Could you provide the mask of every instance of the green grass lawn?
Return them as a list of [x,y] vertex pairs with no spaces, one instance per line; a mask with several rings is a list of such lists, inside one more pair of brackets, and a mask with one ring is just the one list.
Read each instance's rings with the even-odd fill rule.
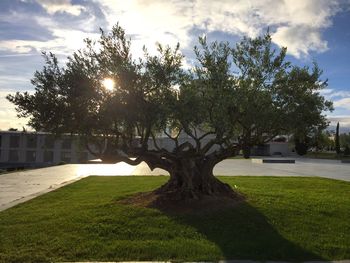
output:
[[310,158],[323,159],[335,159],[339,160],[346,159],[350,159],[350,156],[345,156],[342,154],[338,155],[334,152],[335,153],[329,152],[308,152],[305,156]]
[[247,201],[233,208],[206,214],[180,215],[169,215],[154,209],[136,207],[118,204],[116,201],[139,191],[150,191],[166,181],[168,177],[89,177],[82,180],[24,203],[0,213],[0,262],[83,261],[157,260],[194,261],[229,259],[292,260],[307,260],[350,259],[350,183],[333,180],[316,178],[266,177],[219,177],[224,181],[234,186],[247,197]]

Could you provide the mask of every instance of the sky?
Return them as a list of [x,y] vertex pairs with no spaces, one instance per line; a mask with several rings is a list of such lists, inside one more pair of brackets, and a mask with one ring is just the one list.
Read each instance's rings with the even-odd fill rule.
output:
[[335,109],[332,113],[326,113],[331,123],[331,128],[339,121],[342,132],[350,132],[350,0],[218,0],[214,1],[202,0],[0,0],[0,130],[26,127],[27,119],[18,119],[13,105],[5,99],[7,94],[25,91],[33,92],[34,88],[30,82],[35,71],[43,67],[42,51],[49,51],[55,53],[62,63],[74,51],[82,47],[84,38],[98,38],[100,28],[107,32],[117,22],[124,28],[131,39],[134,57],[141,55],[143,44],[147,47],[150,53],[155,52],[155,42],[174,46],[179,42],[183,53],[187,58],[186,63],[189,67],[194,61],[193,47],[197,42],[199,36],[206,35],[209,41],[216,40],[228,41],[233,45],[244,36],[256,37],[265,33],[268,28],[272,36],[272,40],[277,47],[287,47],[288,52],[287,59],[298,66],[310,65],[315,60],[323,71],[323,80],[328,79],[328,87],[321,93],[328,99],[333,101]]

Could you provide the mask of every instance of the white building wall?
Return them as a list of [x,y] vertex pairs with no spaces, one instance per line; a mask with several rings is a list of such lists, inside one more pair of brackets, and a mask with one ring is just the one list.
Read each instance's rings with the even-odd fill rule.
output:
[[[65,160],[66,162],[73,163],[80,163],[80,156],[87,156],[87,160],[95,159],[93,155],[92,155],[85,149],[79,145],[77,136],[65,135],[59,138],[52,137],[53,135],[46,133],[36,133],[12,131],[4,131],[0,133],[1,142],[0,147],[0,163],[20,163],[57,164]],[[53,142],[53,146],[47,143],[48,138],[52,138]],[[45,155],[53,158],[49,161],[45,160]],[[67,143],[66,148],[64,142],[71,142],[71,144]]]
[[270,149],[270,155],[277,155],[275,154],[281,153],[282,156],[286,156],[290,155],[289,147],[287,142],[270,142],[269,144],[268,142]]

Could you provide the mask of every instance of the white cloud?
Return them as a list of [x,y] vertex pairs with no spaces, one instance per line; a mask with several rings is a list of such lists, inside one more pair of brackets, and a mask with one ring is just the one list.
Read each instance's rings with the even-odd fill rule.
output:
[[22,127],[26,127],[26,125],[28,121],[28,119],[22,118],[21,119],[17,118],[17,117],[14,105],[7,100],[6,97],[9,93],[13,94],[14,92],[10,90],[5,90],[1,88],[0,95],[0,130],[6,130],[10,128],[13,128],[22,129]]
[[0,41],[0,51],[11,52],[22,54],[25,54],[35,50],[39,52],[44,51],[48,51],[52,52],[56,54],[69,55],[74,51],[82,47],[85,38],[96,38],[99,34],[92,33],[88,33],[77,30],[66,30],[57,28],[53,28],[52,31],[55,38],[51,40],[46,41],[28,40],[10,40]]
[[77,16],[84,10],[84,7],[80,5],[73,5],[70,0],[37,0],[37,1],[49,14],[53,14],[57,12],[64,12]]
[[345,113],[348,114],[348,111],[350,111],[350,91],[348,90],[338,90],[330,88],[326,88],[328,89],[321,90],[320,93],[323,96],[328,100],[333,101],[334,111],[330,116],[335,119],[335,116],[340,116]]
[[350,110],[350,97],[346,98],[344,98],[334,101],[334,106],[336,107],[340,107],[345,109]]
[[349,113],[350,109],[350,91],[346,90],[338,90],[331,88],[326,88],[328,89],[321,90],[320,93],[323,96],[328,100],[329,100],[333,101],[334,111],[331,113],[327,113],[327,119],[331,122],[330,125],[331,128],[334,128],[338,122],[340,123],[341,127],[346,128],[349,132],[350,130],[350,117]]
[[340,126],[340,133],[346,132],[350,132],[350,115],[341,115],[337,116],[329,116],[328,119],[330,122],[330,128],[335,130],[335,128],[338,122],[339,122]]
[[[288,46],[288,53],[298,58],[307,56],[312,52],[325,52],[329,47],[321,32],[332,25],[332,19],[341,7],[349,9],[350,3],[340,0],[250,0],[219,0],[215,1],[199,0],[126,0],[91,0],[92,2],[79,1],[79,6],[70,0],[35,0],[50,14],[67,13],[77,17],[75,24],[70,24],[71,21],[55,20],[53,16],[32,16],[38,25],[44,25],[52,33],[53,38],[49,40],[0,40],[0,50],[4,54],[11,52],[10,56],[21,54],[36,53],[32,50],[38,51],[45,50],[66,56],[82,46],[84,38],[89,37],[96,38],[98,34],[89,32],[97,32],[101,22],[105,18],[94,11],[96,6],[100,6],[108,21],[110,27],[118,22],[133,37],[132,48],[135,56],[140,55],[144,44],[152,54],[155,50],[155,42],[174,45],[179,41],[184,49],[192,49],[193,40],[199,37],[192,32],[207,33],[219,31],[230,35],[255,37],[265,32],[266,28],[270,27],[273,40],[278,46]],[[329,89],[321,93],[328,98],[335,99],[335,107],[349,109],[350,92]],[[18,12],[10,13],[3,18],[8,21],[21,19],[26,22],[27,14]],[[5,98],[0,97],[0,105]],[[5,116],[8,112],[3,112],[1,116]],[[86,3],[95,4],[90,6]]]
[[321,53],[328,49],[328,42],[322,39],[322,31],[326,28],[330,27],[332,24],[331,18],[340,10],[339,5],[339,1],[331,0],[311,0],[307,1],[299,0],[289,0],[285,2],[285,9],[282,11],[280,10],[274,15],[279,18],[279,21],[275,21],[277,25],[276,31],[272,36],[274,41],[280,46],[288,46],[288,52],[298,58],[308,55],[310,51]]
[[[122,0],[94,0],[101,8],[108,21],[110,27],[119,22],[129,35],[133,35],[133,50],[139,56],[143,45],[154,51],[156,42],[173,45],[180,41],[182,48],[192,49],[193,40],[199,36],[192,34],[194,28],[208,33],[218,31],[233,35],[254,37],[265,32],[266,28],[270,27],[273,40],[278,46],[288,46],[288,53],[298,58],[308,56],[310,52],[324,52],[329,48],[327,42],[322,36],[322,31],[332,25],[332,18],[340,9],[340,0],[263,0],[257,1],[235,0],[219,0],[215,1],[197,0],[188,1],[182,0],[171,0],[167,1],[159,0],[133,0],[128,1]],[[64,52],[81,46],[83,35],[78,31],[95,32],[99,29],[92,13],[89,18],[78,22],[83,26],[76,28],[76,31],[66,30],[50,17],[36,17],[37,23],[47,25],[57,38],[49,41],[18,41],[0,42],[0,49],[7,48],[15,52],[24,53],[30,52],[31,48],[42,49],[48,49],[57,47],[68,48]],[[73,5],[70,0],[37,0],[49,13],[64,12],[77,15],[83,12],[92,11],[79,5]]]
[[133,53],[138,57],[141,53],[144,44],[152,54],[155,50],[155,43],[158,42],[175,46],[179,41],[183,47],[188,46],[193,36],[188,35],[188,30],[194,25],[189,19],[192,5],[190,1],[163,1],[159,0],[151,1],[142,0],[138,1],[110,0],[97,0],[102,4],[102,8],[109,23],[110,27],[119,22],[121,26],[125,29],[127,33],[134,36],[132,44]]
[[339,97],[341,98],[350,97],[350,91],[344,90],[338,90],[336,91],[335,91],[329,94],[330,99],[331,98],[335,98]]
[[[328,48],[327,41],[322,38],[322,31],[332,25],[331,19],[341,8],[338,0],[269,0],[251,1],[241,0],[231,1],[227,0],[209,1],[204,0],[188,1],[165,1],[157,0],[151,1],[143,0],[139,1],[103,0],[96,0],[104,5],[104,10],[111,25],[119,21],[126,29],[128,33],[140,35],[144,43],[159,41],[171,42],[180,41],[185,48],[190,43],[189,38],[198,37],[189,35],[190,30],[193,26],[208,32],[220,31],[236,35],[247,35],[253,38],[265,31],[267,27],[271,27],[273,40],[278,46],[288,46],[288,53],[298,58],[309,55],[310,52],[325,52]],[[171,32],[173,36],[166,35],[166,32]]]
[[288,52],[298,58],[309,54],[310,50],[311,51],[322,53],[328,49],[327,41],[323,40],[322,39],[320,32],[311,27],[305,26],[300,27],[296,26],[294,27],[279,27],[273,35],[273,40],[280,46],[288,47]]
[[348,90],[337,90],[329,88],[320,91],[320,94],[326,98],[326,99],[334,101],[334,106],[336,107],[349,108],[350,110],[350,91]]
[[320,91],[319,93],[324,96],[327,96],[333,93],[334,91],[335,90],[330,88],[326,88],[321,90]]

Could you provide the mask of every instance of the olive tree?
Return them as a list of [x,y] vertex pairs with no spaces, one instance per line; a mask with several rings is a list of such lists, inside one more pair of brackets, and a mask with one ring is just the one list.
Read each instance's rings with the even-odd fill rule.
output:
[[[102,32],[98,42],[87,39],[85,48],[77,51],[70,57],[64,67],[60,67],[56,57],[50,53],[44,53],[45,67],[35,73],[32,83],[35,88],[35,94],[19,93],[6,97],[16,105],[19,117],[30,117],[29,123],[34,129],[58,133],[71,133],[79,135],[91,152],[104,161],[110,163],[124,162],[134,165],[144,162],[152,169],[161,168],[169,172],[170,178],[168,182],[155,191],[162,198],[179,200],[206,196],[225,197],[235,197],[236,192],[213,176],[213,169],[216,164],[242,150],[246,151],[253,145],[267,142],[280,134],[285,134],[326,123],[323,112],[332,108],[331,103],[325,100],[318,91],[327,85],[319,79],[321,72],[316,65],[312,69],[293,66],[285,60],[286,48],[278,49],[273,47],[269,34],[254,39],[245,38],[233,47],[228,42],[216,42],[208,43],[205,37],[199,39],[199,44],[193,49],[197,60],[193,68],[185,70],[183,66],[183,56],[178,45],[174,48],[158,45],[158,55],[150,55],[145,48],[143,58],[133,59],[130,49],[131,43],[122,28],[117,24],[109,34]],[[113,79],[117,86],[112,90],[108,90],[102,85],[105,78]],[[159,142],[162,134],[171,144],[170,149]]]

